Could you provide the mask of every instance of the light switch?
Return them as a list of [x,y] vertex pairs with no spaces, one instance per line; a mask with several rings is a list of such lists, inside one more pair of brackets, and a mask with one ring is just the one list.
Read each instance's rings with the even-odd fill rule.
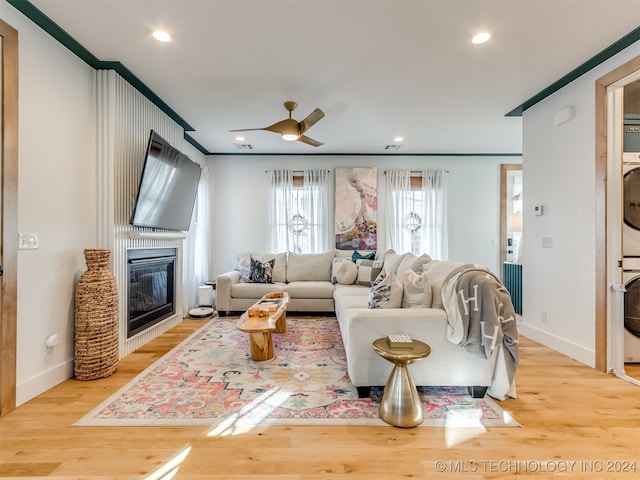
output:
[[553,238],[551,237],[542,237],[541,242],[542,249],[543,248],[552,248],[553,246]]
[[22,250],[29,249],[39,249],[39,242],[38,235],[34,233],[19,233],[19,242],[18,249]]

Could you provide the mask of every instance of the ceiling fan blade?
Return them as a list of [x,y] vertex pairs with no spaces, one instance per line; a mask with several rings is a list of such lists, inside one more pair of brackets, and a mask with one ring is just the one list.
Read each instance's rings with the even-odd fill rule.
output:
[[324,113],[321,109],[317,108],[303,120],[300,123],[300,132],[301,134],[307,131],[307,130],[326,115]]
[[316,147],[320,146],[325,144],[323,143],[308,137],[304,135],[300,135],[297,140],[298,141],[308,144],[312,146]]
[[250,131],[265,130],[265,128],[251,128],[247,129],[239,129],[229,130],[229,132],[239,132]]
[[273,124],[264,128],[265,130],[281,134],[288,133],[297,133],[298,129],[297,122],[291,119],[286,119],[281,121],[280,121]]

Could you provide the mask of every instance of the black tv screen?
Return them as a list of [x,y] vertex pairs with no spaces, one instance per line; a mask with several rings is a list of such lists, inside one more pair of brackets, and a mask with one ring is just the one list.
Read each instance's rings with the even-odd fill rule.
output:
[[135,226],[184,231],[189,229],[201,173],[201,166],[173,147],[152,129],[149,140],[134,208],[130,223]]

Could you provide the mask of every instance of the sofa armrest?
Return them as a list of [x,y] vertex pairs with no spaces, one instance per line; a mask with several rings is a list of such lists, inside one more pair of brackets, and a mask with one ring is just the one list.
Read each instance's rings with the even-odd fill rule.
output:
[[222,312],[230,310],[231,286],[239,282],[240,278],[240,272],[235,270],[218,275],[217,277],[216,288],[216,306],[217,310]]

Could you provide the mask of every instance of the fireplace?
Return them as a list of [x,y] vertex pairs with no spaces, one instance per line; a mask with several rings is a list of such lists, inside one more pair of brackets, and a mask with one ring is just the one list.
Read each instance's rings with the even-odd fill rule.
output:
[[175,280],[176,248],[149,248],[147,249],[127,249],[127,256],[128,300],[127,339],[174,315],[176,302],[175,295]]

